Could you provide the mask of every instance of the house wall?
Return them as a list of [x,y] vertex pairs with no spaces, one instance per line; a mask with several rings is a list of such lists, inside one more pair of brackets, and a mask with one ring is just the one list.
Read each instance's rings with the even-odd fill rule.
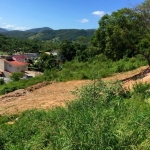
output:
[[4,60],[2,59],[0,59],[0,70],[3,71],[4,71]]
[[5,77],[10,77],[11,73],[18,72],[23,72],[28,70],[28,65],[22,66],[13,66],[10,64],[6,62],[5,61],[5,66],[4,71],[5,69],[4,74]]
[[11,73],[6,71],[4,71],[4,77],[9,78],[11,75]]
[[15,68],[15,72],[23,72],[28,70],[28,66],[27,65],[25,66],[13,67]]
[[21,72],[29,70],[28,69],[28,65],[20,66],[13,66],[10,64],[5,62],[5,70],[9,72]]

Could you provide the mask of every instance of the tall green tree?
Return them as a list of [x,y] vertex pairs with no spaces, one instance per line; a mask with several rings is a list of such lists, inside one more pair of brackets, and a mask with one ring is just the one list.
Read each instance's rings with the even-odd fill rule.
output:
[[144,2],[130,9],[128,8],[124,8],[115,12],[114,12],[110,15],[106,15],[101,18],[99,22],[99,27],[97,31],[95,33],[91,41],[94,47],[97,47],[97,52],[105,54],[108,58],[110,58],[114,60],[118,60],[124,56],[126,56],[130,57],[136,54],[140,54],[147,60],[149,67],[150,65],[150,47],[149,49],[150,41],[150,0],[145,0]]
[[36,69],[37,70],[42,71],[46,70],[50,70],[56,66],[57,64],[57,60],[56,56],[55,56],[51,54],[50,55],[45,53],[42,53],[40,57],[40,59],[38,59],[38,61],[33,65]]
[[[125,8],[120,10],[119,10],[116,12],[114,12],[110,15],[107,14],[102,17],[99,22],[99,27],[98,29],[95,33],[91,41],[94,47],[97,47],[97,53],[101,53],[105,54],[108,58],[110,58],[114,60],[118,60],[122,58],[126,55],[127,56],[133,55],[132,54],[131,47],[129,43],[126,41],[125,36],[125,29],[126,29],[130,30],[132,26],[132,17],[129,13],[130,9]],[[132,39],[135,43],[135,39],[131,32],[130,32]]]
[[[133,43],[130,39],[129,42],[132,43],[132,47],[135,52],[140,54],[144,56],[147,61],[149,66],[150,66],[150,35],[150,0],[145,0],[143,3],[136,6],[132,8],[132,11],[130,11],[130,15],[134,16],[133,21],[134,19],[134,25],[132,29],[135,35],[138,40],[138,43]],[[129,30],[127,33],[127,34],[129,38]]]
[[76,51],[73,45],[73,42],[72,42],[68,40],[63,40],[60,45],[60,50],[59,55],[65,59],[63,60],[67,60],[70,61],[74,59],[76,55]]

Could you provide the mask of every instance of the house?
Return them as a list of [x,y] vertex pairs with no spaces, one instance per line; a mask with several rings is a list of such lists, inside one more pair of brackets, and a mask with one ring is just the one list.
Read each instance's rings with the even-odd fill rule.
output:
[[14,55],[13,54],[12,59],[17,61],[20,62],[27,62],[28,58],[26,55],[20,54],[22,55]]
[[48,55],[52,54],[53,56],[57,56],[58,54],[58,50],[53,50],[50,52],[46,52],[44,53]]
[[53,56],[57,56],[58,55],[58,51],[60,50],[55,49],[57,50],[52,50],[51,53]]
[[24,72],[28,70],[28,66],[29,64],[25,62],[17,61],[12,59],[8,59],[0,58],[0,72],[1,76],[7,77],[11,77],[9,76],[14,72]]
[[25,56],[27,56],[27,58],[31,60],[35,60],[40,57],[40,54],[38,53],[25,53]]

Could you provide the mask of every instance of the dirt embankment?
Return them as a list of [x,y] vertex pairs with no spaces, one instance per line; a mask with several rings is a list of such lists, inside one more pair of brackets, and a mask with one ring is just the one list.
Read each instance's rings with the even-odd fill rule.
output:
[[[65,106],[65,102],[68,101],[72,100],[75,98],[75,94],[74,96],[71,91],[72,91],[76,88],[75,87],[79,88],[91,82],[90,80],[74,80],[76,81],[58,82],[45,82],[36,84],[25,89],[20,89],[8,94],[6,94],[0,97],[0,115],[12,114],[19,113],[28,109],[49,109],[58,106]],[[132,85],[136,82],[149,82],[150,84],[150,69],[146,66],[137,69],[133,71],[125,72],[127,73],[116,74],[115,76],[102,79],[102,80],[107,81],[113,81],[120,80],[124,82],[124,86],[128,87],[132,87]]]

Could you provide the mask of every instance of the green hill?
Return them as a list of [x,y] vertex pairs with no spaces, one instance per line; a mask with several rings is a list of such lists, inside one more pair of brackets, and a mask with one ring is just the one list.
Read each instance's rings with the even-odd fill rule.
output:
[[96,29],[86,29],[88,30],[80,29],[64,29],[54,30],[50,28],[46,27],[42,28],[36,28],[24,31],[13,30],[11,31],[3,32],[3,34],[9,36],[9,37],[25,39],[30,39],[46,41],[48,40],[52,40],[56,38],[59,38],[60,41],[64,39],[72,40],[76,40],[79,36],[84,36],[88,38],[89,38],[94,34],[95,30]]

